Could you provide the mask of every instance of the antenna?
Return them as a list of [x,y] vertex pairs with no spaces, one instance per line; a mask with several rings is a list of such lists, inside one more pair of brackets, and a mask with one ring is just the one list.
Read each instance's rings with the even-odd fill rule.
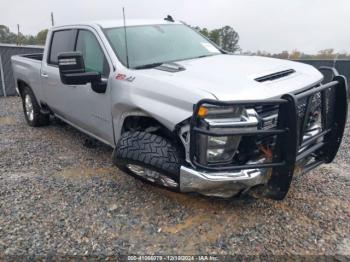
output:
[[54,15],[52,11],[51,13],[51,20],[52,28],[54,25]]
[[171,22],[175,22],[175,21],[171,15],[169,15],[165,18],[163,19],[166,21]]
[[129,60],[128,49],[127,34],[126,26],[125,11],[124,6],[123,9],[123,13],[124,29],[124,34],[125,42],[126,54],[126,58],[127,68],[129,68]]

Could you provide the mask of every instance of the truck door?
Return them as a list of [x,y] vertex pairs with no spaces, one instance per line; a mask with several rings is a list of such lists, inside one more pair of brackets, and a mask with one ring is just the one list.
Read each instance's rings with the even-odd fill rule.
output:
[[75,42],[77,33],[77,30],[73,29],[67,29],[65,30],[60,30],[52,32],[49,45],[47,45],[44,58],[42,64],[41,74],[43,94],[45,101],[54,112],[68,120],[70,119],[69,102],[67,99],[68,92],[71,90],[72,86],[66,86],[61,83],[58,67],[58,62],[57,58],[59,53],[64,52],[70,52],[74,51]]
[[110,90],[111,86],[108,80],[111,70],[110,71],[111,66],[107,59],[107,52],[104,48],[102,42],[97,34],[93,31],[86,29],[79,29],[78,32],[75,51],[81,52],[83,56],[86,72],[97,72],[101,73],[102,79],[107,82],[107,88],[105,93],[101,94],[94,92],[91,88],[91,84],[81,85],[71,89],[70,104],[74,121],[82,125],[87,125],[86,130],[108,143],[114,145],[113,125],[112,124],[111,105]]
[[100,72],[102,76],[107,83],[110,72],[110,64],[106,58],[107,53],[102,46],[102,42],[95,33],[88,28],[84,29],[66,29],[57,31],[53,31],[50,44],[47,52],[47,61],[43,61],[42,70],[42,78],[45,100],[49,106],[55,113],[83,131],[113,146],[114,142],[110,98],[109,94],[110,88],[109,83],[104,94],[95,93],[91,88],[91,84],[81,85],[65,85],[61,82],[58,67],[58,54],[65,52],[79,51],[83,54],[86,71],[93,71]]

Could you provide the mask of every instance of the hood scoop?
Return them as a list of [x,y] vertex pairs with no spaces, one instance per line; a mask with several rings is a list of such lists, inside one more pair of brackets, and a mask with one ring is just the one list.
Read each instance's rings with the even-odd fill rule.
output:
[[259,77],[254,80],[261,83],[263,82],[272,81],[285,77],[294,73],[296,73],[297,72],[293,69],[288,69],[290,70],[286,70],[279,72],[275,73],[260,77]]
[[182,66],[176,63],[172,62],[166,62],[168,63],[164,63],[154,68],[162,71],[165,71],[173,73],[182,71],[186,70],[185,67]]

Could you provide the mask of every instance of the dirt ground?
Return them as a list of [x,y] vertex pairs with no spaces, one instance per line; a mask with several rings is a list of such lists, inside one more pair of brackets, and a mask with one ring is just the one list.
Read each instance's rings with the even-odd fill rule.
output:
[[264,199],[258,200],[248,197],[227,200],[174,193],[145,184],[122,172],[112,165],[111,157],[112,149],[99,143],[92,149],[84,146],[87,137],[69,126],[53,122],[50,126],[41,128],[31,128],[25,123],[19,98],[0,98],[0,255],[94,255],[139,254],[188,255],[205,254],[228,255],[232,254],[253,255],[350,255],[350,144],[349,123],[341,149],[335,162],[318,168],[307,175],[295,177],[288,197],[280,202]]

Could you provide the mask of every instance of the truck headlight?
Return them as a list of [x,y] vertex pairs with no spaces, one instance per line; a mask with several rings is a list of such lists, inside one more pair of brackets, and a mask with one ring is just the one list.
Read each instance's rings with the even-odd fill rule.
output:
[[207,152],[207,159],[208,163],[223,162],[227,162],[231,161],[234,155],[240,140],[240,138],[230,137],[219,137],[210,136],[208,137]]
[[209,136],[208,139],[208,146],[211,147],[215,147],[219,146],[220,147],[225,146],[228,140],[228,137],[219,137]]
[[[198,124],[207,130],[220,134],[220,132],[226,133],[232,131],[249,131],[256,130],[259,122],[256,111],[253,109],[247,109],[241,106],[222,106],[224,107],[208,106],[205,105],[200,107],[198,114],[199,118],[201,119]],[[242,136],[227,136],[198,134],[197,136],[196,157],[198,162],[205,165],[208,164],[227,164],[233,161],[233,159],[238,149]]]

